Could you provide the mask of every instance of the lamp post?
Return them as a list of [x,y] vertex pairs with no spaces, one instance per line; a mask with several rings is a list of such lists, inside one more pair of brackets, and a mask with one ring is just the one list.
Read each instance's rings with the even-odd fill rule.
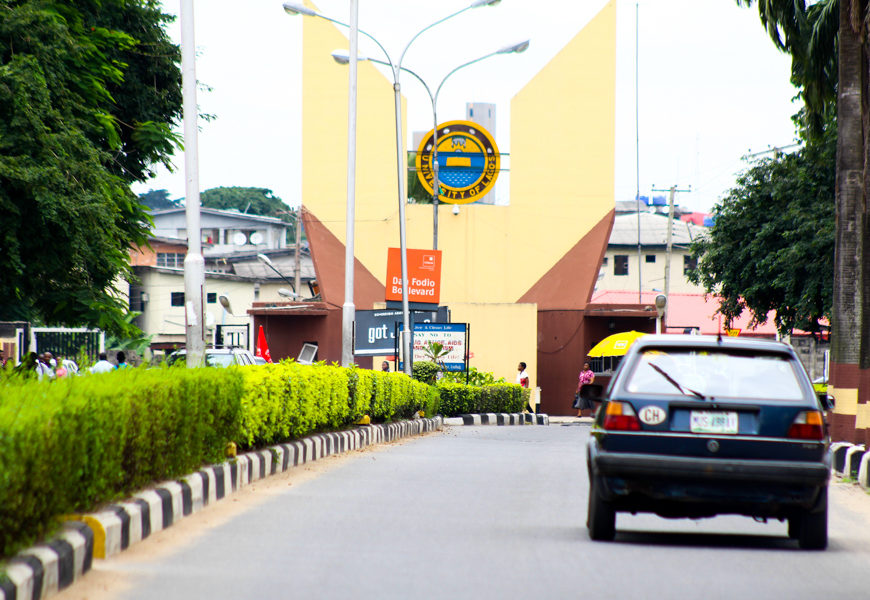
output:
[[182,0],[180,7],[182,67],[183,107],[183,121],[185,152],[185,207],[188,249],[184,262],[186,364],[190,367],[197,367],[203,364],[205,352],[205,333],[203,303],[203,294],[205,279],[204,259],[202,254],[199,187],[198,174],[197,117],[194,27],[193,0]]
[[260,253],[261,254],[257,254],[257,258],[264,264],[277,274],[287,283],[292,286],[295,285],[291,281],[284,276],[274,265],[270,258],[264,254]]
[[[423,78],[411,69],[401,67],[401,70],[415,77],[424,87],[430,99],[433,115],[433,143],[432,147],[433,189],[433,249],[438,249],[438,211],[440,187],[439,176],[438,149],[438,128],[437,103],[440,92],[447,79],[459,70],[499,54],[523,53],[529,46],[530,40],[525,41],[505,47],[462,64],[453,69],[443,77],[434,93]],[[340,64],[346,64],[350,63],[349,54],[338,52],[332,54],[334,60]],[[389,66],[387,62],[367,57],[358,56],[358,60],[365,60],[379,64]]]
[[[471,4],[440,19],[419,30],[404,47],[398,61],[394,62],[382,44],[373,36],[362,30],[357,31],[373,41],[382,51],[393,73],[394,103],[396,134],[397,176],[398,192],[400,240],[402,291],[402,309],[403,317],[402,350],[404,358],[404,373],[411,375],[411,336],[408,297],[408,281],[405,210],[406,196],[404,186],[404,171],[406,167],[403,158],[403,151],[401,119],[401,93],[400,76],[401,64],[410,46],[422,33],[443,22],[473,8],[498,4],[501,0],[475,0]],[[304,6],[288,2],[282,5],[287,14],[317,17],[344,27],[352,26],[317,12]],[[353,27],[351,36],[351,53],[356,57],[355,37],[354,32],[357,28]],[[352,240],[347,240],[347,248],[352,246]],[[350,259],[351,271],[353,263]]]

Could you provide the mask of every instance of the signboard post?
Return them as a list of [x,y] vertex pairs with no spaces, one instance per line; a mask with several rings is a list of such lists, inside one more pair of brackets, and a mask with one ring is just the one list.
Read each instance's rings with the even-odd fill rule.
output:
[[[408,290],[408,303],[425,303],[437,307],[440,300],[441,252],[436,250],[407,249],[407,267],[409,283]],[[388,252],[386,290],[385,301],[402,301],[401,253],[399,248],[389,248]]]
[[[383,309],[379,310],[357,310],[354,331],[354,354],[361,356],[376,356],[397,355],[396,344],[397,324],[402,323],[403,315],[401,309]],[[425,323],[449,323],[449,312],[447,307],[437,307],[437,310],[414,310],[409,313],[412,324]]]

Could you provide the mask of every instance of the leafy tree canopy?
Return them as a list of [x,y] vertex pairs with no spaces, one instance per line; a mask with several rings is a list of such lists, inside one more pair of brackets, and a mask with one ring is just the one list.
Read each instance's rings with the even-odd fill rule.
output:
[[282,199],[274,195],[271,189],[248,187],[219,187],[203,191],[200,195],[201,206],[205,207],[228,210],[236,209],[244,213],[263,216],[284,217],[290,208]]
[[145,206],[152,210],[161,210],[175,208],[179,208],[181,205],[180,201],[170,199],[168,190],[163,189],[158,190],[150,190],[145,193],[139,194],[139,202]]
[[0,4],[0,215],[0,319],[22,319],[51,324],[96,326],[117,334],[135,334],[137,329],[125,320],[126,304],[113,287],[119,277],[129,276],[128,249],[133,243],[145,243],[150,218],[129,188],[129,183],[146,179],[153,163],[168,162],[176,141],[169,129],[181,114],[179,51],[162,28],[171,18],[161,13],[157,0],[6,0]]
[[753,324],[765,323],[770,311],[775,311],[775,325],[781,332],[786,333],[795,328],[815,332],[820,330],[819,320],[830,315],[832,300],[835,221],[834,187],[837,126],[830,118],[820,138],[811,140],[798,152],[778,155],[758,161],[738,178],[737,185],[714,209],[715,223],[706,236],[694,241],[691,254],[698,259],[698,268],[688,274],[689,280],[703,285],[708,293],[721,295],[719,312],[730,321],[747,309],[751,312]]

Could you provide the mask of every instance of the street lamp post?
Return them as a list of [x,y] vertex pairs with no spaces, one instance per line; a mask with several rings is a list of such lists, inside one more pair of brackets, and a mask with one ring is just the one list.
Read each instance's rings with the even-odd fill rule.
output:
[[[530,41],[526,40],[519,43],[504,47],[500,49],[459,65],[442,78],[434,93],[423,78],[412,70],[401,66],[401,70],[413,76],[422,84],[428,95],[432,106],[433,120],[432,165],[433,171],[433,249],[438,249],[438,209],[440,188],[438,154],[438,128],[437,103],[440,92],[446,81],[459,70],[499,54],[523,53],[529,46]],[[349,63],[349,56],[335,51],[332,55],[335,61],[341,64]],[[358,57],[358,60],[365,60],[379,64],[389,66],[387,62],[367,57]]]
[[197,367],[203,364],[205,352],[205,330],[203,304],[203,294],[205,279],[204,259],[202,254],[199,185],[198,172],[197,117],[194,24],[193,0],[182,0],[180,7],[182,63],[183,117],[185,152],[185,205],[188,248],[184,263],[186,364],[190,367]]
[[[396,134],[396,144],[399,214],[402,291],[402,310],[403,316],[402,351],[404,358],[404,373],[411,375],[411,336],[408,297],[408,280],[405,209],[406,198],[404,186],[404,171],[406,167],[403,160],[403,151],[401,119],[401,89],[400,78],[401,64],[410,46],[422,33],[443,22],[473,8],[497,4],[501,0],[475,0],[471,4],[436,21],[419,30],[404,47],[397,62],[393,62],[389,54],[381,43],[371,35],[361,29],[357,32],[373,41],[382,51],[393,73],[394,102]],[[350,27],[350,25],[319,13],[307,7],[288,2],[282,5],[287,14],[318,17],[344,27]],[[355,55],[356,47],[351,47],[351,53]]]

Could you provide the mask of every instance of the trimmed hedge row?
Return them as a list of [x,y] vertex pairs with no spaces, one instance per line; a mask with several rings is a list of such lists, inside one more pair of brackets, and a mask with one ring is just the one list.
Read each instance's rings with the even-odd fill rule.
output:
[[55,527],[57,515],[92,511],[101,504],[122,498],[153,483],[185,475],[207,464],[223,461],[227,442],[234,441],[243,448],[264,446],[317,432],[350,426],[366,414],[375,422],[411,418],[417,412],[450,416],[472,412],[520,412],[527,401],[527,390],[507,384],[478,387],[443,383],[436,388],[398,373],[287,362],[279,364],[225,369],[127,369],[96,376],[72,377],[51,382],[13,378],[0,379],[0,557],[9,556]]
[[265,365],[252,369],[242,369],[245,380],[245,390],[242,400],[242,418],[241,433],[238,440],[243,447],[256,447],[305,436],[316,431],[346,427],[355,423],[364,415],[368,415],[376,422],[410,418],[420,410],[430,416],[438,412],[438,391],[429,386],[401,374],[325,365],[302,365],[292,361],[278,364]]
[[446,417],[457,416],[462,414],[479,413],[513,413],[522,412],[529,400],[529,390],[515,384],[495,384],[480,386],[467,386],[463,384],[447,382],[441,382],[437,385],[440,395],[440,412]]
[[8,382],[0,386],[0,555],[7,556],[18,546],[29,543],[55,525],[54,518],[62,514],[89,510],[100,503],[123,497],[155,481],[183,475],[206,463],[221,461],[227,441],[235,437],[240,428],[243,378],[237,370],[129,369],[96,376],[73,377],[51,382]]

